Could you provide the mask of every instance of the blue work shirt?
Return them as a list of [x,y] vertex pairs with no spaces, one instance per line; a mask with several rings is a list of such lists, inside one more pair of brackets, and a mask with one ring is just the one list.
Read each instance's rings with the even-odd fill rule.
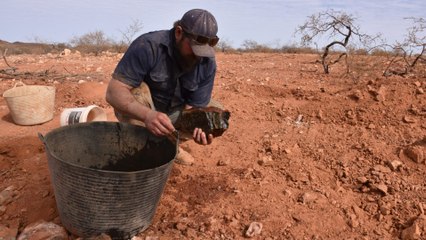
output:
[[204,107],[209,103],[213,87],[216,70],[216,63],[215,58],[211,58],[203,57],[200,62],[192,69],[186,72],[181,70],[174,54],[176,42],[173,29],[151,32],[142,35],[133,41],[116,67],[112,76],[116,79],[132,87],[139,87],[142,82],[145,82],[149,87],[156,110],[166,113],[169,113],[178,107],[181,107],[186,104],[196,107]]

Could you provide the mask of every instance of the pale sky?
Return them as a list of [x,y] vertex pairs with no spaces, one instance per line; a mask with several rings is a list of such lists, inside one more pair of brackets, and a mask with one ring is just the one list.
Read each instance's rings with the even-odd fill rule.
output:
[[10,42],[20,41],[29,42],[36,40],[53,43],[68,42],[74,37],[98,30],[103,31],[107,36],[117,40],[122,39],[122,32],[136,20],[142,22],[143,28],[140,33],[171,28],[174,21],[179,19],[188,10],[194,8],[202,8],[210,11],[216,17],[219,27],[218,36],[230,43],[234,47],[240,47],[244,40],[252,40],[262,44],[267,44],[273,47],[298,43],[300,39],[293,36],[296,27],[305,22],[308,16],[328,9],[332,9],[350,14],[357,18],[356,24],[360,26],[362,32],[372,35],[381,32],[388,42],[392,43],[396,40],[402,40],[410,22],[402,18],[407,17],[426,18],[426,0],[263,0],[170,0],[166,1],[156,0],[9,0],[1,0],[0,7],[0,39]]

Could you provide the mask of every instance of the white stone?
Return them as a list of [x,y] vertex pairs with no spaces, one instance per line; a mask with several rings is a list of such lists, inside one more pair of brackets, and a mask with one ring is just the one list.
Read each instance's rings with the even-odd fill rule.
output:
[[263,224],[259,222],[252,222],[249,227],[245,233],[245,236],[250,238],[260,234],[262,230],[263,226]]

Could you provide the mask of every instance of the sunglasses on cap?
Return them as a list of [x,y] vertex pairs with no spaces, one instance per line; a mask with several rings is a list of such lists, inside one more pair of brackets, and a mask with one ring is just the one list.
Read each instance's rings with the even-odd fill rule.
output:
[[199,45],[203,45],[207,44],[212,47],[213,47],[218,43],[219,39],[220,38],[216,36],[212,38],[210,38],[193,34],[188,32],[184,29],[182,28],[184,34],[192,39],[195,43]]

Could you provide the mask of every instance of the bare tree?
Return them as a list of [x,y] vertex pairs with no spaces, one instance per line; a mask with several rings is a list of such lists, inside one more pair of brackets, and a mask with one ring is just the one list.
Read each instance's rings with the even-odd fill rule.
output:
[[232,50],[232,44],[229,40],[225,38],[226,39],[220,39],[220,40],[216,46],[216,48],[220,50],[221,52],[225,52],[231,50]]
[[252,51],[258,48],[259,48],[260,44],[253,40],[248,39],[243,41],[242,46],[246,51]]
[[7,60],[6,56],[7,54],[8,48],[6,48],[3,53],[2,56],[2,57],[6,64],[9,68],[10,69],[1,70],[0,71],[1,73],[2,71],[7,72],[9,70],[9,71],[14,72],[18,69],[17,68],[10,65]]
[[[426,23],[425,19],[421,18],[415,18],[412,17],[404,19],[412,21],[412,25],[407,29],[407,34],[405,39],[401,42],[397,41],[394,45],[390,46],[393,51],[392,58],[390,61],[383,74],[385,76],[391,75],[393,74],[402,76],[408,74],[406,73],[412,72],[416,65],[422,62],[426,62]],[[397,67],[402,65],[402,67],[400,68]]]
[[135,21],[134,19],[131,25],[130,25],[123,31],[119,30],[122,35],[122,40],[121,42],[126,45],[129,46],[130,44],[134,39],[135,35],[143,29],[143,25],[141,21],[137,19]]
[[[344,58],[347,66],[347,73],[349,69],[347,61],[348,53],[348,42],[356,39],[360,43],[366,46],[371,45],[379,36],[372,37],[368,35],[361,33],[358,26],[355,24],[356,18],[344,12],[329,10],[309,16],[307,21],[296,29],[296,33],[302,34],[301,41],[304,46],[307,46],[314,43],[318,49],[318,44],[315,40],[319,40],[322,36],[326,36],[332,41],[326,45],[320,53],[320,62],[323,67],[324,73],[329,74],[329,67]],[[330,52],[333,48],[338,46],[341,47],[345,50],[335,58],[331,60]]]
[[106,36],[103,31],[93,31],[95,32],[90,32],[78,37],[74,37],[70,42],[72,44],[77,48],[82,50],[86,52],[92,52],[96,54],[97,55],[103,51],[107,50],[113,46],[114,45],[114,41]]
[[244,51],[249,52],[273,52],[273,49],[267,45],[265,44],[261,44],[253,40],[244,40],[243,44],[242,42],[242,46],[244,50]]

